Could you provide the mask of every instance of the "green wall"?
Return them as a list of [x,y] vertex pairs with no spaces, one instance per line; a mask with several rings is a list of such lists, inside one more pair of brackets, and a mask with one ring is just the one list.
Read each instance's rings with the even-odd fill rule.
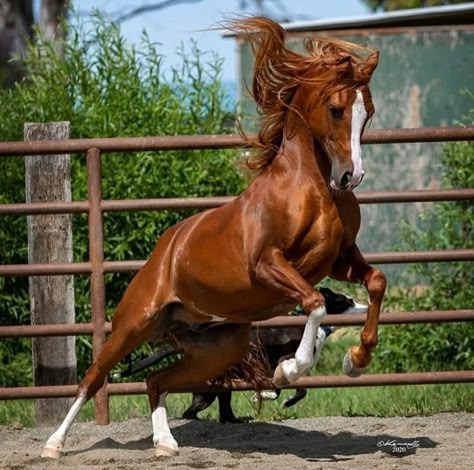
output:
[[[376,112],[370,128],[392,128],[446,126],[453,125],[473,104],[459,92],[463,89],[474,89],[474,29],[468,30],[462,26],[452,30],[445,30],[430,28],[404,28],[401,32],[373,33],[368,31],[356,36],[337,36],[342,39],[367,44],[380,50],[380,61],[371,83],[371,89]],[[442,144],[398,144],[364,146],[363,151],[364,166],[366,173],[364,180],[358,190],[389,190],[434,188],[439,187],[439,164]],[[362,205],[363,219],[358,243],[364,251],[382,251],[396,249],[400,239],[400,227],[402,219],[415,223],[417,214],[427,204]],[[243,83],[250,83],[252,72],[253,59],[248,43],[242,43],[240,51],[241,88]],[[244,126],[249,130],[255,130],[255,108],[243,90],[241,103],[244,119]],[[315,33],[292,35],[288,41],[292,48],[301,50],[301,38]],[[392,266],[387,269],[394,282],[401,269]]]

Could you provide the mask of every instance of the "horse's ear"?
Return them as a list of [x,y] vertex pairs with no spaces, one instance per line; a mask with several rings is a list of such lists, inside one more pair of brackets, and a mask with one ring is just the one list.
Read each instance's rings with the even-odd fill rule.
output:
[[342,53],[337,59],[337,63],[348,67],[352,64],[352,55],[347,53]]
[[341,53],[339,57],[339,62],[347,62],[352,60],[352,55],[348,53]]
[[365,63],[362,68],[361,73],[361,74],[365,76],[369,79],[376,68],[378,64],[379,58],[379,51],[375,51],[366,59]]

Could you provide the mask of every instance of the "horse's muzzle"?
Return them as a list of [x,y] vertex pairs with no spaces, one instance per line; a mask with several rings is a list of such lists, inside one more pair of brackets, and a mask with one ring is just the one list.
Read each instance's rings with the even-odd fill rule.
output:
[[346,171],[343,175],[340,181],[339,187],[344,190],[346,190],[350,188],[353,175],[352,172]]
[[343,173],[338,182],[335,178],[331,178],[330,185],[333,189],[346,191],[350,191],[356,188],[362,181],[364,174],[363,170],[359,175],[354,175],[351,171],[347,171]]

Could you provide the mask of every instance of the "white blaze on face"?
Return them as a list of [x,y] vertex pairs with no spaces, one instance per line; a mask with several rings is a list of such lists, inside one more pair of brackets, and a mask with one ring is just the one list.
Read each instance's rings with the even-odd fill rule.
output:
[[356,187],[361,181],[363,176],[363,172],[361,154],[361,145],[360,140],[362,129],[367,117],[367,112],[365,108],[363,96],[361,90],[356,90],[356,98],[352,106],[351,150],[351,157],[353,165],[352,187]]

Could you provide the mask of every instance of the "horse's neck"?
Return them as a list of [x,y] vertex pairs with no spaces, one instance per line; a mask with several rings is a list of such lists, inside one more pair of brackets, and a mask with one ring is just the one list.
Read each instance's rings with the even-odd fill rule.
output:
[[331,169],[328,158],[318,143],[314,141],[313,137],[303,118],[294,111],[290,111],[283,130],[283,134],[282,143],[279,151],[272,165],[276,167],[287,174],[292,174],[296,177],[300,176],[305,179],[309,177],[314,179],[315,184],[321,187],[328,188]]

